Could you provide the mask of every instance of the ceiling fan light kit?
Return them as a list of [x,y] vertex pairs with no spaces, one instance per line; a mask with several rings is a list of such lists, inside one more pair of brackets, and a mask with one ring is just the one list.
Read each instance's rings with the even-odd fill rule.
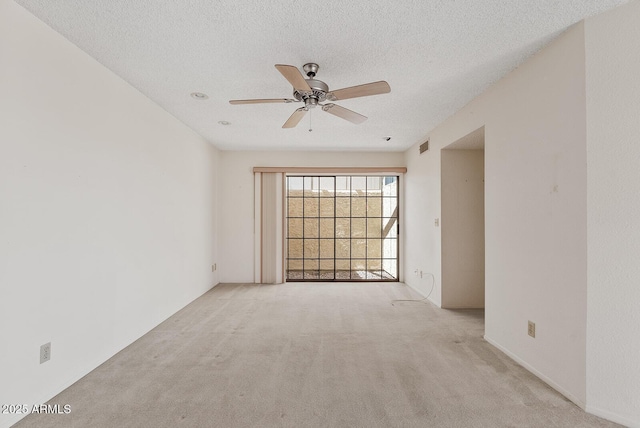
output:
[[275,65],[276,69],[289,81],[293,88],[293,99],[286,98],[274,99],[229,100],[230,104],[236,105],[241,104],[282,103],[303,102],[304,106],[295,110],[281,128],[292,128],[296,126],[310,109],[319,106],[326,112],[356,124],[364,122],[367,117],[340,106],[332,103],[322,104],[326,101],[335,101],[381,94],[390,92],[390,87],[386,81],[380,81],[331,91],[326,83],[315,78],[320,66],[315,63],[308,63],[303,66],[303,71],[307,74],[307,79],[302,74],[295,66],[279,64]]

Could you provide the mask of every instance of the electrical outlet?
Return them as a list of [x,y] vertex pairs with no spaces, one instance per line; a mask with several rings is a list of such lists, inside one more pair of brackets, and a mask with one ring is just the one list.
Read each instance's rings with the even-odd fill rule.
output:
[[438,227],[439,227],[440,223],[439,218],[436,218],[434,221],[435,226]]
[[50,342],[40,346],[40,364],[50,360],[51,356],[51,342]]
[[531,321],[528,321],[528,335],[534,338],[535,338],[535,323]]
[[213,264],[212,265],[212,272],[215,272],[217,269],[217,264],[215,263]]

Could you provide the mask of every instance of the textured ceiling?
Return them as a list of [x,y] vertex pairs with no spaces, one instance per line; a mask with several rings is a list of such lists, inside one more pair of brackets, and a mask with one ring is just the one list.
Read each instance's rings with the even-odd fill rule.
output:
[[484,143],[485,131],[483,126],[467,135],[452,143],[445,147],[445,149],[456,150],[479,150],[484,149]]
[[[193,0],[16,0],[21,5],[221,149],[403,150],[425,139],[428,132],[571,25],[620,4],[627,0],[350,0],[301,1]],[[254,98],[291,98],[292,88],[273,64],[288,64],[300,67],[310,61],[321,65],[317,78],[335,89],[386,79],[392,93],[335,102],[370,118],[359,126],[315,109],[294,129],[280,128],[299,104],[230,105],[227,100]],[[198,102],[189,96],[194,90],[208,94],[210,99]],[[229,126],[219,125],[219,121],[232,122]],[[313,132],[309,132],[309,115]]]

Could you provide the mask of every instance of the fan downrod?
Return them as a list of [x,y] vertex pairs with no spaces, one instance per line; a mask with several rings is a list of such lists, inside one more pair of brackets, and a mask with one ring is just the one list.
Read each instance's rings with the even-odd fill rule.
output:
[[324,102],[327,98],[327,94],[329,91],[329,87],[325,82],[315,79],[316,74],[319,69],[319,65],[315,63],[308,63],[303,66],[303,70],[307,76],[306,82],[311,90],[309,91],[299,91],[295,88],[293,94],[295,100],[304,102],[306,111],[310,108],[315,108],[319,102]]

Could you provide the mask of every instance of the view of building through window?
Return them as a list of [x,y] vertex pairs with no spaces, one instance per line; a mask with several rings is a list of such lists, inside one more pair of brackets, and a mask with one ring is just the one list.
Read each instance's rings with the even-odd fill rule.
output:
[[288,281],[318,280],[323,281],[398,281],[398,176],[287,176],[287,225],[286,232],[287,256],[286,272]]

